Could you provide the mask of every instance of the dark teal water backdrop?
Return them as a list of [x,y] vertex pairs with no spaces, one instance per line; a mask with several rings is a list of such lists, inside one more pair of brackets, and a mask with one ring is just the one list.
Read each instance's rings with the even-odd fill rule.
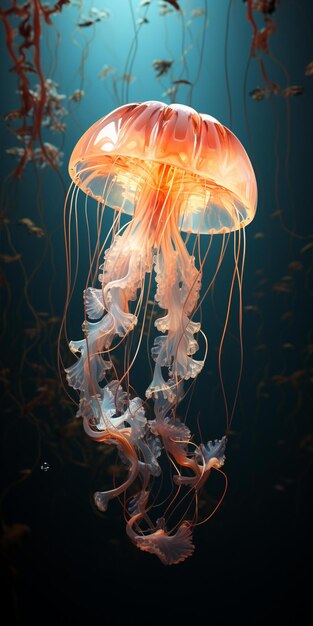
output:
[[[139,1],[107,0],[105,7],[111,14],[89,27],[76,26],[88,17],[92,4],[76,2],[64,7],[42,31],[41,58],[45,77],[55,81],[64,99],[66,129],[61,135],[43,127],[43,140],[55,144],[63,154],[59,175],[48,166],[41,170],[29,162],[19,181],[11,175],[18,162],[6,151],[19,143],[3,121],[1,158],[3,234],[1,245],[1,355],[3,460],[4,580],[11,618],[6,624],[69,624],[98,621],[105,624],[203,622],[251,626],[274,620],[279,624],[310,624],[307,570],[310,562],[310,491],[313,444],[312,421],[312,130],[313,77],[304,74],[312,59],[313,5],[308,1],[283,0],[271,16],[277,27],[270,39],[271,54],[263,54],[268,77],[281,86],[281,93],[256,101],[248,94],[264,84],[257,59],[249,57],[252,33],[243,1],[210,0],[207,15],[192,16],[195,9],[205,9],[205,1],[181,1],[183,17],[175,11],[162,16],[158,2],[139,8]],[[170,101],[166,91],[182,79],[194,84],[191,105],[198,111],[209,113],[233,130],[245,147],[255,168],[259,192],[257,215],[246,230],[247,246],[243,291],[244,369],[226,454],[225,470],[230,483],[223,505],[208,523],[195,531],[196,552],[190,560],[166,569],[155,557],[135,550],[125,535],[122,509],[114,502],[105,516],[94,511],[91,494],[100,487],[110,488],[116,457],[105,455],[85,437],[57,374],[57,339],[66,295],[66,274],[63,232],[64,191],[71,184],[66,167],[77,140],[92,123],[123,103],[148,100]],[[204,439],[223,436],[225,417],[218,374],[217,358],[233,265],[232,249],[228,249],[213,295],[208,294],[202,309],[202,324],[209,341],[209,357],[193,393],[190,418],[196,425],[198,415]],[[77,339],[83,317],[82,295],[89,266],[83,195],[78,200],[80,257],[76,289],[69,317],[69,338]],[[223,359],[224,384],[231,404],[238,376],[238,294],[235,294]],[[11,67],[2,31],[1,53],[3,94],[0,104],[0,119],[18,107],[17,78]],[[146,387],[146,351],[142,349],[133,372],[135,388]],[[204,290],[220,253],[220,237],[216,237],[203,276]],[[204,497],[214,506],[224,488],[218,477],[213,477]],[[158,80],[152,64],[155,59],[173,60],[170,73]],[[175,101],[190,105],[190,85],[179,84]],[[88,202],[88,215],[93,238],[96,233],[96,203]],[[44,231],[40,238],[19,221],[27,218]],[[303,86],[303,94],[289,97],[282,90],[291,85]],[[113,213],[109,208],[104,214],[103,234],[111,227]],[[70,98],[77,89],[84,91],[79,103]],[[98,78],[105,65],[113,68],[106,78]],[[133,27],[146,12],[148,23]],[[207,243],[204,237],[200,243],[204,255]],[[263,17],[255,11],[260,28]],[[62,354],[66,356],[66,343],[62,342]]]

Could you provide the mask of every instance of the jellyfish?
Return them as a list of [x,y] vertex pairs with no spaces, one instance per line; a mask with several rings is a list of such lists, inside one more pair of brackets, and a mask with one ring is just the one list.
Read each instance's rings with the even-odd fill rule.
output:
[[[71,156],[69,168],[74,194],[80,190],[97,201],[98,207],[109,207],[115,211],[110,244],[104,251],[96,281],[90,271],[84,295],[85,318],[82,325],[83,337],[68,344],[76,358],[76,362],[65,369],[68,384],[79,393],[78,417],[82,418],[85,432],[92,440],[115,447],[126,471],[126,479],[109,490],[96,492],[93,500],[100,511],[105,511],[113,498],[118,498],[124,505],[127,534],[134,545],[141,550],[157,555],[163,564],[176,564],[191,556],[194,550],[192,532],[198,518],[197,507],[170,526],[166,514],[171,507],[166,500],[165,513],[155,520],[156,496],[153,490],[162,473],[162,457],[166,458],[174,469],[171,484],[174,502],[191,494],[195,501],[213,469],[220,470],[225,458],[226,437],[197,445],[189,427],[177,414],[177,407],[184,397],[186,384],[195,380],[203,369],[208,345],[199,321],[193,319],[198,306],[202,284],[202,264],[198,267],[183,238],[183,233],[207,237],[243,231],[255,215],[257,190],[253,168],[244,148],[234,134],[214,118],[181,104],[166,105],[156,100],[121,106],[92,125],[78,142]],[[133,363],[140,349],[141,329],[133,360],[125,359],[123,373],[118,375],[112,356],[115,347],[130,338],[139,323],[145,290],[152,291],[153,281],[155,285],[153,300],[160,315],[155,321],[155,336],[151,351],[153,370],[144,398],[136,394],[130,380]],[[130,216],[122,227],[120,215]],[[101,231],[102,221],[99,217],[98,226]]]

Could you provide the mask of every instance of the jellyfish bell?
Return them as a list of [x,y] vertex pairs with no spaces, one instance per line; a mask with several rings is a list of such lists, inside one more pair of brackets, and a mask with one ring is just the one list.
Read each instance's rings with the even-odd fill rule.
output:
[[[218,470],[223,465],[226,439],[196,446],[189,429],[176,415],[176,409],[184,394],[184,381],[197,378],[204,364],[208,344],[199,322],[192,320],[198,304],[202,278],[202,265],[198,268],[182,237],[182,232],[204,235],[225,234],[242,230],[253,218],[256,210],[257,190],[253,168],[243,147],[234,134],[212,117],[184,105],[150,101],[122,106],[95,123],[79,140],[70,159],[69,172],[76,186],[103,206],[132,217],[127,225],[114,232],[100,268],[99,287],[87,286],[84,292],[85,318],[83,325],[84,339],[70,342],[70,350],[80,357],[66,371],[68,384],[78,391],[80,398],[78,414],[83,420],[85,431],[94,440],[116,445],[122,461],[128,469],[128,480],[111,490],[95,493],[95,503],[100,510],[105,511],[111,499],[125,493],[131,485],[141,484],[132,505],[127,508],[127,532],[133,543],[142,550],[157,554],[163,563],[178,563],[193,554],[192,527],[198,522],[196,509],[191,521],[184,518],[169,531],[164,517],[161,527],[150,518],[149,496],[153,480],[161,474],[160,457],[163,449],[177,471],[172,482],[178,488],[172,502],[184,488],[197,495],[213,469]],[[128,391],[132,363],[128,363],[120,380],[106,381],[112,365],[111,353],[114,338],[124,342],[137,326],[146,276],[154,273],[156,285],[154,300],[164,314],[155,321],[155,327],[160,334],[155,337],[151,351],[154,367],[152,379],[145,391],[146,399],[153,403],[154,419],[147,420],[145,403]],[[204,355],[199,361],[193,357],[198,351],[200,333],[204,340]],[[137,355],[142,336],[141,332],[136,350]]]
[[178,104],[167,105],[157,101],[142,102],[122,106],[98,121],[84,134],[75,147],[69,163],[69,172],[72,179],[87,194],[115,209],[135,215],[140,197],[158,191],[158,196],[152,206],[146,206],[146,211],[160,215],[165,196],[168,202],[180,187],[179,216],[179,230],[203,234],[226,233],[247,225],[255,215],[257,199],[257,187],[254,173],[249,157],[235,135],[210,115],[198,113],[189,106]]

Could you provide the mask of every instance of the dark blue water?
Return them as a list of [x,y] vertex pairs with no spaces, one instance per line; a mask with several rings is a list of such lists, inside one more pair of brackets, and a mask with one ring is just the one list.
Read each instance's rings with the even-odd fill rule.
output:
[[[207,15],[192,16],[194,9],[206,9],[205,0],[181,0],[183,15],[174,10],[163,16],[156,0],[142,8],[132,0],[108,0],[104,6],[111,14],[84,28],[76,25],[92,19],[92,2],[72,3],[52,18],[52,25],[44,25],[39,47],[43,74],[57,83],[67,114],[61,119],[67,126],[62,134],[43,126],[42,138],[62,151],[60,170],[39,168],[30,161],[18,181],[13,174],[19,161],[6,151],[21,145],[14,132],[19,123],[2,121],[1,178],[1,378],[3,486],[3,585],[10,615],[5,624],[67,624],[99,621],[104,624],[201,622],[252,626],[275,620],[279,624],[310,624],[309,568],[312,548],[310,506],[313,443],[312,422],[312,130],[313,77],[304,73],[312,59],[313,9],[312,2],[284,0],[270,16],[277,28],[270,38],[270,52],[261,54],[269,80],[279,85],[278,92],[256,102],[249,93],[265,85],[257,58],[250,57],[252,30],[246,15],[246,2],[208,1]],[[180,84],[174,100],[212,115],[234,131],[247,150],[256,173],[259,192],[257,215],[246,231],[247,245],[243,291],[244,368],[224,468],[230,482],[227,495],[215,517],[195,531],[196,550],[192,558],[177,566],[165,568],[156,557],[136,550],[125,536],[122,508],[115,501],[105,516],[95,511],[91,496],[98,487],[110,488],[116,458],[87,440],[57,372],[57,343],[66,293],[66,272],[63,232],[63,213],[65,194],[70,182],[66,167],[77,140],[92,123],[123,103],[156,99],[171,102],[166,93],[176,79],[190,81],[195,87]],[[198,414],[204,438],[221,437],[225,430],[225,414],[218,374],[217,356],[233,266],[232,249],[228,249],[212,300],[210,293],[203,305],[203,324],[210,346],[207,362],[194,390],[190,418],[195,427]],[[83,319],[82,293],[88,271],[88,252],[83,199],[81,194],[78,204],[80,259],[75,295],[69,313],[69,339],[76,339]],[[231,405],[238,374],[238,295],[235,295],[223,361],[223,377]],[[1,119],[19,106],[18,83],[1,29],[2,86]],[[134,385],[140,388],[147,371],[146,350],[142,350],[134,370]],[[204,272],[203,286],[208,283],[221,248],[218,236]],[[170,72],[158,80],[151,63],[158,58],[173,61]],[[216,478],[202,498],[217,501],[224,486]],[[88,208],[92,237],[96,232],[96,203]],[[67,365],[72,361],[63,336],[60,351]],[[302,94],[288,96],[284,90],[292,85],[304,88]],[[103,232],[111,226],[112,216],[109,209],[104,216]],[[255,10],[254,15],[259,29],[264,28],[264,18]],[[84,92],[79,103],[70,98],[76,89]],[[105,65],[113,68],[106,78],[98,78]],[[28,74],[33,90],[38,82],[36,73]],[[137,20],[145,16],[149,21],[138,28]],[[10,26],[17,28],[20,21],[12,17]],[[203,255],[207,241],[201,240]]]

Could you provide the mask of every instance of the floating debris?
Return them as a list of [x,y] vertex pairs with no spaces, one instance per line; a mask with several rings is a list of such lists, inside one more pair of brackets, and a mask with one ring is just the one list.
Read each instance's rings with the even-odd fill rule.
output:
[[32,160],[37,164],[39,168],[43,169],[48,165],[57,167],[61,167],[63,160],[63,153],[57,147],[50,143],[47,142],[43,144],[43,148],[37,148],[33,151],[32,156]]
[[75,102],[80,102],[83,97],[84,97],[85,93],[83,90],[79,89],[77,89],[77,91],[76,89],[70,97],[69,95],[69,99]]
[[38,327],[31,327],[33,328],[28,328],[24,329],[24,331],[25,335],[31,339],[33,339],[40,334],[40,328]]
[[31,137],[33,132],[33,128],[34,127],[25,125],[21,128],[17,129],[11,129],[14,133],[19,139],[23,138],[26,139]]
[[289,263],[288,267],[290,271],[299,271],[303,269],[303,265],[299,260],[298,262],[297,260],[290,263]]
[[[45,91],[45,100],[42,121],[42,126],[49,128],[54,124],[61,121],[68,113],[67,109],[64,107],[63,102],[66,98],[66,96],[58,92],[59,85],[51,79],[47,78],[44,83]],[[30,91],[35,106],[39,106],[42,100],[41,85],[37,84],[34,89]],[[31,109],[28,114],[32,115],[34,109]]]
[[98,21],[101,21],[96,19],[94,20],[87,19],[89,20],[85,20],[77,24],[78,27],[80,28],[84,28],[92,26]]
[[124,73],[120,78],[120,79],[129,84],[133,82],[137,78],[132,74],[128,73]]
[[305,69],[305,76],[312,76],[313,74],[313,61],[309,62]]
[[269,95],[269,90],[265,88],[258,87],[249,92],[249,94],[253,100],[257,101],[261,101],[262,100]]
[[[178,11],[181,11],[181,9],[178,2],[175,0],[165,0],[165,2],[166,2],[172,6]],[[163,3],[164,5],[164,2]]]
[[285,486],[281,484],[280,484],[276,483],[278,484],[273,485],[273,487],[276,491],[281,492],[285,492],[286,490]]
[[14,147],[6,149],[6,153],[14,157],[20,158],[24,155],[25,151],[25,149],[19,146],[14,146]]
[[36,226],[34,222],[31,219],[27,218],[21,218],[17,223],[26,227],[27,231],[31,234],[33,234],[37,237],[40,238],[44,236],[45,234],[42,228],[38,226]]
[[111,16],[111,12],[107,9],[99,9],[95,7],[90,9],[89,14],[93,17],[98,21],[104,19],[109,19]]
[[283,375],[279,374],[273,375],[271,379],[274,384],[279,385],[285,385],[290,384],[294,387],[297,387],[304,383],[308,382],[308,372],[305,370],[297,370],[289,375]]
[[18,261],[22,258],[22,256],[21,254],[11,255],[4,254],[0,254],[0,260],[4,261],[3,262],[8,264],[11,263]]
[[47,320],[47,324],[52,324],[50,325],[57,324],[61,321],[61,318],[58,316],[50,316]]
[[52,122],[50,126],[50,130],[53,132],[64,133],[64,132],[66,129],[66,124],[62,122]]
[[193,18],[199,17],[203,15],[205,15],[205,10],[201,8],[197,8],[192,11],[191,16]]
[[8,112],[4,117],[4,121],[7,122],[14,121],[20,119],[22,116],[22,114],[20,110],[15,110]]
[[82,20],[76,25],[80,28],[86,28],[94,25],[104,19],[108,19],[112,16],[111,15],[110,11],[106,9],[102,9],[102,10],[95,7],[89,10],[89,16],[87,17],[83,17]]
[[302,383],[308,382],[308,372],[305,370],[296,370],[296,371],[292,373],[289,377],[289,379],[290,383],[294,386],[298,386]]
[[281,317],[282,320],[285,321],[292,318],[293,316],[293,312],[291,311],[287,311],[283,313]]
[[33,149],[29,149],[22,147],[15,147],[7,149],[6,153],[19,159],[26,155],[26,163],[32,161],[41,169],[45,168],[48,165],[55,167],[61,167],[63,160],[63,153],[57,147],[50,143],[46,142],[41,145],[43,146]]
[[303,87],[302,87],[298,85],[292,85],[282,90],[282,94],[284,97],[288,97],[300,95],[302,94],[304,90]]
[[26,478],[30,476],[31,475],[33,470],[29,468],[25,469],[23,469],[19,471],[19,474],[24,478]]
[[[27,61],[25,61],[19,64],[19,69],[26,73],[28,72],[31,73],[37,73],[37,71],[31,62]],[[8,70],[11,72],[12,72],[16,71],[16,67],[13,67]]]
[[272,286],[272,290],[279,293],[290,293],[291,289],[291,287],[290,285],[285,283],[286,282],[277,282],[279,283],[274,283]]
[[177,93],[178,89],[178,87],[176,86],[174,86],[169,88],[164,92],[162,93],[162,97],[167,98],[174,99]]
[[156,72],[156,77],[159,78],[167,73],[171,67],[174,61],[170,60],[154,60],[152,64],[153,67]]
[[185,85],[189,85],[192,86],[192,82],[189,81],[184,79],[177,79],[179,80],[175,80],[174,79],[173,84],[177,85],[181,84]]
[[159,10],[159,14],[160,16],[164,16],[168,14],[168,13],[172,13],[173,11],[170,7],[163,2],[162,2],[160,3],[159,4],[160,8]]
[[139,25],[148,24],[149,22],[149,20],[148,19],[144,17],[145,18],[140,18],[136,21],[137,25]]
[[106,65],[103,66],[98,76],[99,76],[100,79],[104,79],[108,76],[116,71],[116,69],[112,66],[106,64]]
[[311,242],[307,244],[300,250],[301,255],[302,254],[312,249],[313,249],[313,242]]
[[277,217],[281,217],[283,213],[284,212],[280,209],[277,209],[277,210],[273,212],[270,216],[271,219],[276,219]]

